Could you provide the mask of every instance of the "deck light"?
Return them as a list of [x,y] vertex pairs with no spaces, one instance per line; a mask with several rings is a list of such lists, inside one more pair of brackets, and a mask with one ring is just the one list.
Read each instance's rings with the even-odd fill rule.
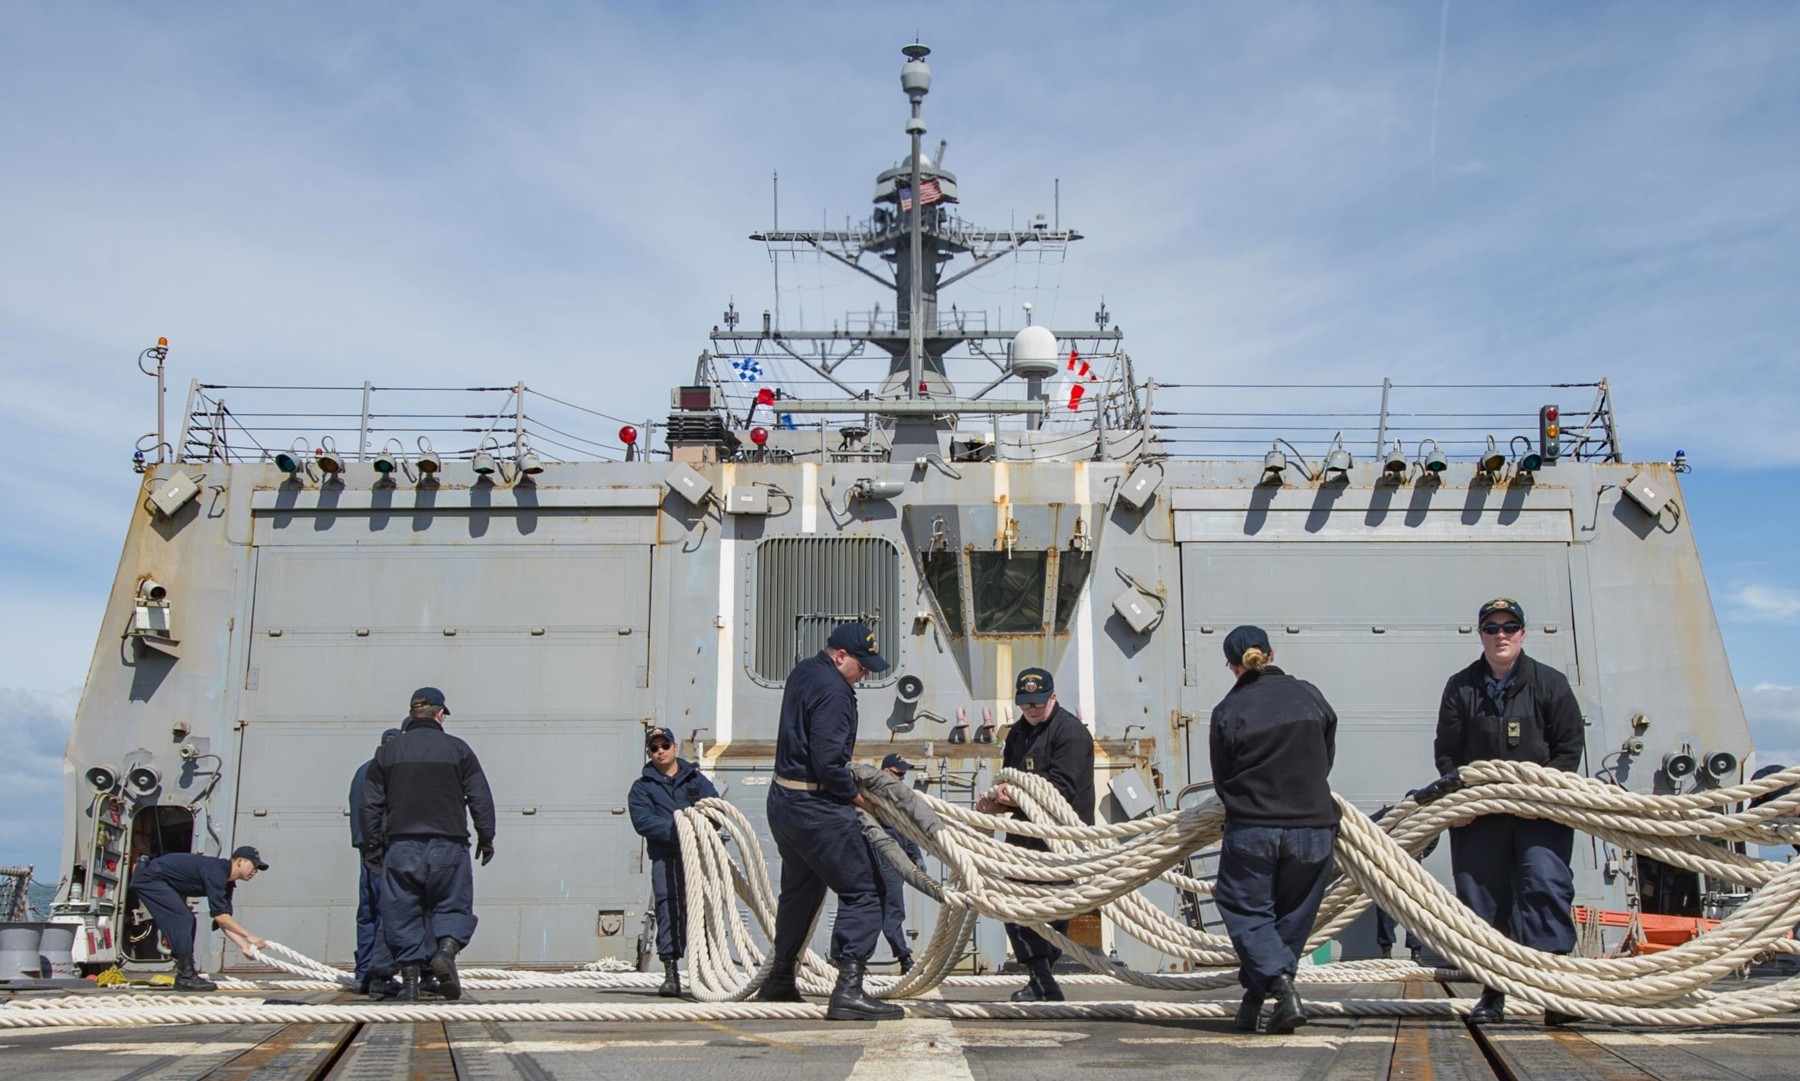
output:
[[1498,474],[1504,469],[1506,462],[1505,455],[1499,451],[1494,435],[1488,435],[1486,441],[1486,451],[1479,461],[1481,471],[1490,474]]
[[161,784],[161,773],[153,765],[141,764],[130,769],[126,776],[126,787],[135,794],[146,795],[156,790]]
[[1335,436],[1325,458],[1321,476],[1326,477],[1336,476],[1336,478],[1347,480],[1347,475],[1353,464],[1353,458],[1349,451],[1342,445],[1341,432]]
[[403,456],[403,450],[397,439],[390,439],[380,452],[372,460],[373,469],[383,478],[389,477],[398,470],[400,461]]
[[1287,457],[1277,446],[1272,445],[1270,451],[1265,454],[1263,465],[1264,479],[1271,483],[1279,483],[1287,464]]
[[295,439],[288,450],[276,452],[273,457],[274,464],[282,471],[291,475],[300,472],[304,467],[307,459],[308,451],[306,440],[302,437]]
[[341,473],[344,467],[344,460],[335,447],[334,441],[331,437],[327,436],[321,439],[320,447],[314,451],[314,457],[320,471],[327,475],[335,475]]
[[436,454],[429,440],[421,435],[416,442],[419,454],[415,464],[421,479],[434,479],[441,470],[442,466],[441,458]]
[[[1447,461],[1439,445],[1435,439],[1426,439],[1419,444],[1425,470],[1433,474],[1443,474],[1447,469]],[[1428,456],[1424,454],[1424,446],[1428,442],[1432,449]]]
[[542,473],[544,469],[542,462],[521,435],[514,457],[514,464],[519,474],[531,476],[535,476]]
[[472,469],[480,477],[490,476],[496,472],[497,466],[493,457],[485,449],[477,449],[471,461]]
[[1407,472],[1408,464],[1402,443],[1397,439],[1390,450],[1383,465],[1384,472],[1394,479],[1398,479]]
[[1713,781],[1721,780],[1737,771],[1739,760],[1735,754],[1729,751],[1715,750],[1706,753],[1702,765],[1706,776]]

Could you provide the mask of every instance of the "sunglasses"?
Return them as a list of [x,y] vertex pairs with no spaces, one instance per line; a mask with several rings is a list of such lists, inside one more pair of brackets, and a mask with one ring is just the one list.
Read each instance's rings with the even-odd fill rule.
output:
[[1523,624],[1517,621],[1509,621],[1505,623],[1486,623],[1481,625],[1481,631],[1484,635],[1493,636],[1502,634],[1511,635],[1519,633],[1523,630]]
[[674,745],[667,742],[654,743],[649,745],[650,751],[661,751],[671,749]]

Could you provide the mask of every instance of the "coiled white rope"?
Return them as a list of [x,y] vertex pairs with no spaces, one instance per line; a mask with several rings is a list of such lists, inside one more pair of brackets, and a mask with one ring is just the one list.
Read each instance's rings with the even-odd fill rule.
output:
[[[1760,958],[1800,948],[1788,935],[1800,920],[1800,860],[1782,864],[1732,852],[1724,843],[1787,845],[1800,842],[1800,790],[1750,808],[1748,802],[1800,782],[1800,766],[1747,784],[1672,796],[1643,796],[1565,772],[1520,763],[1486,762],[1462,768],[1464,788],[1428,806],[1403,801],[1378,824],[1344,803],[1336,850],[1339,877],[1327,892],[1308,948],[1334,936],[1373,902],[1457,967],[1436,971],[1396,961],[1355,962],[1300,970],[1303,982],[1381,983],[1411,978],[1472,979],[1536,1006],[1618,1023],[1696,1025],[1741,1021],[1800,1009],[1800,978],[1720,993],[1709,986]],[[1118,981],[1145,988],[1198,991],[1235,985],[1235,958],[1228,939],[1187,926],[1137,892],[1154,881],[1203,894],[1210,886],[1176,870],[1188,855],[1220,841],[1225,815],[1216,798],[1193,808],[1124,823],[1084,825],[1050,784],[1034,775],[1000,771],[1029,820],[982,814],[917,792],[872,767],[852,767],[876,811],[864,826],[884,858],[900,862],[897,846],[880,844],[877,819],[917,842],[945,865],[942,885],[910,879],[941,902],[936,927],[904,977],[870,980],[871,992],[905,1002],[910,1015],[953,1019],[1040,1018],[1200,1019],[1232,1016],[1233,1002],[958,1003],[916,998],[931,988],[1011,986],[1017,978],[951,975],[980,916],[1032,926],[1095,972],[1064,983]],[[50,1025],[433,1020],[558,1021],[817,1019],[822,1006],[748,1001],[770,962],[761,944],[773,934],[775,901],[765,858],[746,817],[723,800],[708,800],[675,816],[686,872],[691,990],[700,1003],[480,1003],[297,1005],[203,996],[126,995],[14,1001],[0,1008],[0,1028]],[[1550,955],[1512,943],[1472,914],[1412,857],[1451,824],[1494,812],[1556,820],[1626,850],[1754,890],[1748,901],[1717,927],[1678,947],[1645,957],[1595,958]],[[1117,932],[1211,973],[1156,974],[1132,971],[1055,933],[1047,924],[1098,909]],[[655,975],[591,969],[556,973],[464,969],[463,984],[472,989],[566,988],[644,989],[658,981]],[[259,958],[300,978],[281,982],[226,981],[233,989],[342,989],[349,976],[272,942]],[[1469,1008],[1464,1000],[1356,999],[1308,1003],[1315,1016],[1446,1016]],[[836,969],[808,950],[797,975],[807,994],[829,995]],[[996,832],[1042,838],[1048,853],[1005,844]]]

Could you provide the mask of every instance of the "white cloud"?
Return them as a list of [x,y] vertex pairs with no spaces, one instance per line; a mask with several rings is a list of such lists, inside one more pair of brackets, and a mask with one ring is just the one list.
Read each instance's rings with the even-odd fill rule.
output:
[[1800,590],[1762,584],[1749,584],[1737,588],[1728,595],[1733,615],[1740,619],[1756,621],[1791,622],[1800,616]]
[[62,759],[79,694],[77,690],[50,692],[0,687],[0,864],[34,864],[39,880],[54,881],[58,874],[54,863],[64,828],[62,817]]
[[1747,690],[1740,690],[1740,696],[1757,750],[1757,761],[1763,765],[1774,764],[1791,765],[1800,764],[1800,686],[1761,683]]

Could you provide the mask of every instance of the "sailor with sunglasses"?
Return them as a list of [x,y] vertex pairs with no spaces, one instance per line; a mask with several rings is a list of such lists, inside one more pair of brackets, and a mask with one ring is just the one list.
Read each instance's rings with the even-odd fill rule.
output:
[[[1497,598],[1482,604],[1477,615],[1483,656],[1448,679],[1440,705],[1434,748],[1437,769],[1447,775],[1460,766],[1484,760],[1524,761],[1573,772],[1579,769],[1585,739],[1581,713],[1565,674],[1524,654],[1525,614],[1516,599]],[[1551,953],[1567,954],[1576,946],[1576,929],[1573,921],[1572,828],[1554,821],[1497,814],[1478,817],[1449,831],[1456,894],[1472,911],[1516,943]],[[1506,995],[1487,988],[1469,1017],[1478,1024],[1502,1020]],[[1545,1023],[1561,1024],[1578,1018],[1549,1010]]]

